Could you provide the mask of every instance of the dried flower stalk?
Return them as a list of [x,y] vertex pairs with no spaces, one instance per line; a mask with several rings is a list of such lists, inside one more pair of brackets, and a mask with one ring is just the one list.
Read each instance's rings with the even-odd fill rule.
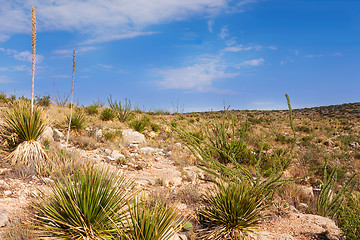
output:
[[33,113],[34,103],[34,83],[35,69],[35,65],[36,47],[36,18],[34,6],[32,6],[32,86],[31,103],[31,114]]

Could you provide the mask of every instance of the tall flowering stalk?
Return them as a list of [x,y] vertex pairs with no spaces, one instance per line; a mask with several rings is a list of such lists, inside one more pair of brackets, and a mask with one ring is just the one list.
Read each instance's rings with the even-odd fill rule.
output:
[[70,111],[70,115],[68,129],[66,141],[66,148],[67,148],[69,137],[71,125],[73,109],[73,100],[74,84],[75,67],[75,47],[74,45],[73,52],[73,64],[72,81],[72,87],[71,94]]
[[35,64],[36,46],[36,20],[35,9],[33,5],[32,8],[32,85],[31,104],[31,115],[33,114],[34,102],[34,84],[35,68]]

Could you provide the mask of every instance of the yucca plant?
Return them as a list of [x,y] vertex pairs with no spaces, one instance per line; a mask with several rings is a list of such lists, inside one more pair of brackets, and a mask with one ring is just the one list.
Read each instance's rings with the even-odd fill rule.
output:
[[105,108],[100,114],[100,119],[104,121],[114,120],[113,119],[115,118],[115,114],[113,110],[110,108]]
[[[78,131],[84,128],[86,123],[86,117],[82,110],[78,109],[77,109],[71,117],[71,115],[67,115],[66,118],[66,123],[67,125],[70,124],[70,129]],[[70,121],[71,118],[71,123]]]
[[202,223],[205,228],[199,231],[199,239],[213,239],[211,240],[230,239],[237,240],[244,239],[249,232],[253,232],[255,230],[261,219],[261,211],[264,207],[262,194],[258,194],[257,189],[245,182],[234,182],[230,183],[221,183],[216,186],[214,193],[210,192],[207,193],[202,201],[203,205],[198,212],[199,221]]
[[117,102],[117,100],[112,101],[112,96],[110,95],[109,99],[108,97],[108,102],[110,107],[115,113],[117,117],[120,122],[125,122],[129,116],[130,115],[131,107],[131,102],[126,97],[125,100],[125,104],[122,104],[121,101]]
[[60,177],[51,186],[51,190],[50,194],[41,193],[39,202],[34,204],[34,207],[37,215],[36,219],[40,231],[44,237],[70,239],[117,239],[119,232],[117,227],[127,219],[127,202],[134,197],[131,191],[133,183],[127,180],[117,172],[110,172],[109,169],[96,169],[92,166],[74,173],[74,177],[66,176]]
[[158,200],[154,202],[142,201],[137,198],[135,198],[133,202],[129,203],[129,210],[130,216],[128,220],[125,232],[124,239],[129,240],[167,240],[173,237],[176,233],[182,229],[183,218],[177,214],[176,208],[172,206],[168,206],[164,201]]
[[7,158],[13,164],[19,164],[29,166],[36,166],[39,162],[47,160],[47,156],[42,147],[41,143],[37,141],[43,132],[46,126],[42,111],[40,107],[34,106],[32,114],[31,111],[31,106],[29,102],[25,101],[18,101],[9,105],[4,117],[5,127],[6,131],[5,135],[7,135],[9,140],[12,134],[13,138],[13,141],[15,148]]

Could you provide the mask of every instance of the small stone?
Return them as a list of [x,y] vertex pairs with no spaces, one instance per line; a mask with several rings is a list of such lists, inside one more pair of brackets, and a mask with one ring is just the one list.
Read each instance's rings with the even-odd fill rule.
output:
[[64,135],[64,134],[57,129],[53,129],[53,137],[55,141],[59,141],[63,140],[65,136]]
[[111,154],[111,156],[114,160],[125,159],[125,156],[118,151],[119,150],[114,150]]
[[54,133],[51,127],[46,127],[41,135],[40,139],[46,140],[46,139],[52,142],[54,141],[53,134],[54,136]]
[[3,180],[0,180],[0,188],[4,190],[5,190],[9,189],[9,185]]
[[5,190],[7,191],[4,191],[4,195],[7,196],[11,195],[13,193],[9,190]]
[[352,142],[351,141],[350,146],[354,148],[359,148],[359,143],[357,142]]
[[109,155],[113,153],[112,152],[110,149],[104,149],[104,152]]
[[8,216],[8,212],[4,207],[0,206],[0,227],[4,227],[7,223],[9,221]]

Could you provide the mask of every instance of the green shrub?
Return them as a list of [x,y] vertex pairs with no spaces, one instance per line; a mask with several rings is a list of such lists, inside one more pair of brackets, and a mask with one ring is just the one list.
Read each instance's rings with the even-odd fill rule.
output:
[[178,216],[176,208],[168,206],[168,205],[160,200],[153,202],[140,201],[136,199],[132,204],[129,204],[130,216],[128,223],[128,228],[124,238],[127,240],[167,240],[173,237],[176,233],[182,229],[182,218]]
[[143,132],[148,125],[149,125],[150,121],[150,117],[146,115],[145,115],[139,120],[135,120],[131,121],[130,125],[137,131],[139,132]]
[[250,185],[245,182],[234,182],[230,183],[224,183],[217,185],[216,190],[207,192],[204,199],[202,200],[203,204],[198,213],[199,221],[206,228],[199,232],[200,239],[212,239],[216,240],[225,239],[242,239],[246,237],[247,233],[253,232],[256,226],[260,223],[261,217],[260,211],[264,208],[262,196]]
[[117,129],[116,130],[112,130],[106,131],[103,133],[103,135],[105,139],[105,140],[109,141],[113,141],[117,138],[122,138],[122,131]]
[[40,201],[35,203],[34,207],[36,212],[38,226],[40,231],[44,237],[71,239],[121,239],[118,237],[118,229],[127,218],[127,203],[134,195],[128,190],[132,188],[132,183],[127,180],[117,172],[111,172],[107,169],[88,168],[75,172],[74,177],[64,176],[55,180],[51,187],[51,195],[43,193],[39,195]]
[[37,96],[36,97],[36,101],[35,99],[36,104],[39,104],[37,105],[47,107],[51,105],[51,98],[48,94],[47,96],[41,96],[43,97]]
[[360,233],[360,199],[353,196],[348,199],[347,203],[343,206],[339,212],[338,220],[339,226],[343,232],[343,233],[346,237],[347,240],[355,240],[359,239]]
[[161,127],[157,124],[153,123],[151,124],[151,128],[154,132],[158,132],[160,129]]
[[113,110],[109,108],[105,108],[101,113],[100,115],[100,119],[104,121],[114,120],[113,119],[115,118],[115,114]]
[[[70,127],[73,131],[74,130],[78,131],[84,128],[86,123],[86,119],[85,115],[82,110],[78,109],[73,113],[73,114],[71,118],[71,122]],[[70,119],[70,115],[67,115],[66,118],[66,122],[68,126]]]
[[90,106],[86,108],[87,113],[90,115],[94,115],[98,114],[98,106],[96,105],[90,105]]

